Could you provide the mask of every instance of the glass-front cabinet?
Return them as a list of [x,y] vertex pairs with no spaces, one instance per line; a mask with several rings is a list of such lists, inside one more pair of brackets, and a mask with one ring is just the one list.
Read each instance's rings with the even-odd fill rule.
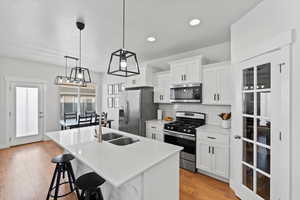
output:
[[260,198],[266,200],[270,200],[271,180],[271,158],[272,154],[271,133],[271,109],[270,111],[272,90],[271,85],[271,63],[264,63],[257,66],[250,66],[242,71],[243,75],[242,84],[242,156],[242,185],[250,190]]

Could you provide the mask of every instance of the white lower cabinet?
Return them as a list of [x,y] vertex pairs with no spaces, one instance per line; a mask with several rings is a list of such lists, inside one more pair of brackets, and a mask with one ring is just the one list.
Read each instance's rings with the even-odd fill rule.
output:
[[163,142],[164,140],[163,128],[164,124],[162,121],[147,121],[146,124],[146,137],[151,139],[161,141]]
[[229,149],[228,142],[229,136],[224,137],[224,135],[213,134],[213,138],[208,132],[207,134],[203,133],[204,134],[200,136],[202,137],[197,137],[197,154],[196,165],[197,169],[201,170],[210,174],[227,180],[229,177]]
[[196,164],[198,169],[201,169],[210,172],[212,167],[211,166],[212,164],[211,159],[210,148],[210,144],[204,142],[198,141],[197,142],[197,162]]
[[229,157],[228,152],[229,152],[228,147],[214,144],[212,146],[212,169],[213,173],[217,175],[225,178],[229,178],[228,175],[229,168],[228,170]]

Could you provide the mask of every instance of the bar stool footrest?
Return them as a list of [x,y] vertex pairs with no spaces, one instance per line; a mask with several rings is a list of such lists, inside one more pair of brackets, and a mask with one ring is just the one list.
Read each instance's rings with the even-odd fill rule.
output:
[[[75,184],[72,182],[67,181],[60,183],[59,186],[71,183],[72,185],[73,183],[73,190],[71,190],[68,192],[64,194],[57,196],[57,198],[65,197],[66,196],[74,192],[77,188]],[[52,191],[57,187],[55,186],[51,188],[50,193],[50,197],[54,198],[55,197],[52,193],[51,195]]]

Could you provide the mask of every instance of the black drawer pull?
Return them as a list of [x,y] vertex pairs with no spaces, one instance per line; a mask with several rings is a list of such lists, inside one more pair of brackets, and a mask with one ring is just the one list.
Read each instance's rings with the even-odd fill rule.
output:
[[217,138],[208,136],[207,138],[211,139],[215,139]]

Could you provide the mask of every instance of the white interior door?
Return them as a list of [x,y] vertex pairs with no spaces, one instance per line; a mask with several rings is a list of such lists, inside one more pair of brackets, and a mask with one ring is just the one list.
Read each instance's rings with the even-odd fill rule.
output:
[[11,82],[10,85],[10,121],[10,146],[41,141],[44,130],[44,106],[43,85],[39,84],[32,83],[18,82]]
[[[288,194],[289,186],[289,171],[280,169],[287,169],[281,166],[289,166],[289,163],[285,162],[289,156],[288,146],[284,145],[282,134],[290,134],[282,132],[288,124],[283,120],[284,114],[287,110],[283,111],[281,108],[287,96],[282,96],[281,67],[282,61],[281,56],[281,52],[277,51],[251,60],[241,64],[240,76],[242,77],[241,86],[241,90],[242,100],[240,109],[238,109],[240,113],[241,131],[241,137],[239,149],[240,155],[238,167],[240,170],[239,191],[237,192],[241,199],[253,200],[290,199],[282,194]],[[236,138],[239,139],[238,135]]]

